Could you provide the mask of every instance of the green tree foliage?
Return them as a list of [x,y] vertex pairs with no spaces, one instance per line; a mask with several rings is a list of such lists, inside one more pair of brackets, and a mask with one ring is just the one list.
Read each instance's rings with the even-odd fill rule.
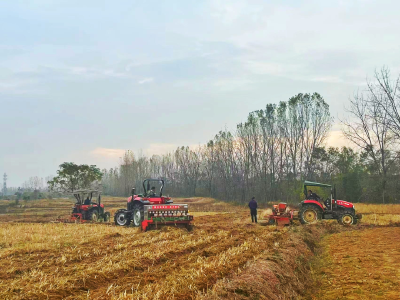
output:
[[52,180],[48,181],[49,188],[54,191],[67,192],[72,192],[81,189],[89,188],[94,181],[98,181],[102,179],[102,173],[99,168],[94,165],[78,165],[70,162],[66,162],[58,166],[61,168],[57,171],[57,175]]

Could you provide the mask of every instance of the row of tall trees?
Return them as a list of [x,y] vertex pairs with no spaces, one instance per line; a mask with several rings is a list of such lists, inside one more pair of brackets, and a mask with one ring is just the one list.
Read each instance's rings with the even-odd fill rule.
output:
[[328,105],[319,93],[309,94],[300,94],[278,104],[268,104],[265,108],[250,113],[246,121],[238,124],[235,131],[222,130],[206,144],[195,149],[181,147],[171,153],[149,157],[141,156],[137,157],[130,151],[126,152],[118,167],[108,170],[103,170],[103,186],[106,194],[124,196],[128,195],[132,186],[140,187],[144,178],[163,178],[167,180],[167,193],[176,196],[208,196],[231,201],[245,202],[254,195],[259,201],[278,201],[297,202],[302,196],[302,181],[307,180],[336,183],[339,197],[345,200],[356,202],[398,202],[400,189],[399,181],[400,167],[396,141],[400,136],[400,127],[399,98],[398,94],[399,80],[391,82],[389,70],[383,67],[367,85],[367,90],[361,92],[353,97],[348,108],[350,119],[342,121],[344,134],[349,140],[349,146],[341,149],[323,147],[333,121]]
[[312,94],[299,94],[278,104],[268,104],[265,109],[251,112],[245,122],[238,124],[235,132],[221,131],[210,141],[205,145],[192,150],[187,147],[178,148],[175,152],[160,156],[144,157],[136,157],[129,150],[124,156],[119,167],[111,170],[103,170],[103,185],[105,192],[114,195],[127,195],[132,185],[139,186],[142,179],[147,177],[166,178],[168,183],[171,194],[186,196],[201,195],[239,201],[245,201],[253,195],[264,201],[270,201],[278,199],[288,201],[293,197],[293,193],[298,193],[299,182],[304,178],[316,179],[318,175],[318,169],[314,163],[316,149],[320,149],[329,131],[332,121],[329,110],[329,106],[318,93]]

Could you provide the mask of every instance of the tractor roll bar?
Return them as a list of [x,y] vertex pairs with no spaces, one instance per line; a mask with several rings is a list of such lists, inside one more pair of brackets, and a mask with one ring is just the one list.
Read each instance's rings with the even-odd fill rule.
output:
[[[147,195],[147,194],[150,189],[150,182],[157,182],[161,183],[160,193],[160,197],[162,196],[162,192],[164,187],[164,180],[162,179],[145,179],[143,182],[144,194]],[[146,187],[147,184],[147,189]]]

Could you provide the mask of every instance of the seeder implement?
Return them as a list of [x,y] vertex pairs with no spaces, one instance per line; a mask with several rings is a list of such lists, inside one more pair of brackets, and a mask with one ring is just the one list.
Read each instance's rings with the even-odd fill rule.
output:
[[193,219],[193,215],[189,215],[188,206],[187,204],[179,204],[175,205],[144,205],[144,219],[141,224],[142,231],[147,231],[148,228],[153,227],[157,228],[160,225],[165,225],[184,226],[188,229],[190,229],[190,223]]
[[85,220],[83,215],[80,213],[72,213],[70,218],[68,219],[64,219],[60,218],[56,219],[57,222],[64,223],[88,223],[92,221],[90,220]]
[[268,215],[268,224],[271,225],[275,224],[278,226],[290,225],[293,221],[295,218],[295,211],[293,210],[287,210],[287,204],[285,203],[280,203],[276,205],[273,205],[272,215]]

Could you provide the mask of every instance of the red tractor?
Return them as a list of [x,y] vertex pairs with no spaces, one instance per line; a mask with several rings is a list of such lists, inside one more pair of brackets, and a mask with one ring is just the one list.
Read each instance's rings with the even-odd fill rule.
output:
[[[336,219],[340,225],[353,225],[357,224],[358,220],[362,218],[362,214],[356,214],[355,209],[353,204],[349,202],[341,200],[337,200],[335,186],[313,182],[305,181],[304,184],[304,192],[306,199],[300,203],[299,219],[302,224],[310,224],[322,219]],[[316,194],[307,192],[307,188],[312,186],[330,188],[330,196],[324,201],[317,196]]]
[[[110,212],[105,212],[104,208],[104,204],[101,203],[101,192],[96,190],[79,190],[72,193],[77,201],[74,206],[71,216],[70,221],[75,221],[84,222],[91,221],[96,222],[102,219],[105,223],[110,221]],[[97,195],[97,202],[93,201],[93,195]]]
[[[356,214],[354,206],[352,203],[336,199],[336,188],[330,185],[307,181],[304,181],[304,193],[306,199],[301,202],[299,211],[291,210],[287,210],[287,203],[281,203],[273,206],[272,214],[268,218],[268,224],[287,225],[291,224],[294,219],[299,219],[302,224],[310,224],[315,223],[319,220],[324,219],[336,219],[340,225],[355,225],[362,218],[362,214]],[[317,195],[306,188],[313,186],[318,187],[331,188],[330,197],[324,201]]]
[[[163,196],[164,180],[156,179],[147,179],[143,181],[144,194],[136,194],[136,189],[132,188],[132,196],[129,197],[127,201],[127,209],[121,209],[116,212],[114,218],[115,224],[121,226],[129,226],[133,220],[133,226],[137,227],[141,226],[142,230],[145,231],[150,227],[156,227],[160,225],[179,225],[184,226],[188,229],[191,229],[191,221],[193,220],[193,216],[189,215],[188,206],[187,204],[173,204],[173,200],[169,197]],[[154,188],[149,188],[152,181],[161,185],[159,193],[155,192]]]

